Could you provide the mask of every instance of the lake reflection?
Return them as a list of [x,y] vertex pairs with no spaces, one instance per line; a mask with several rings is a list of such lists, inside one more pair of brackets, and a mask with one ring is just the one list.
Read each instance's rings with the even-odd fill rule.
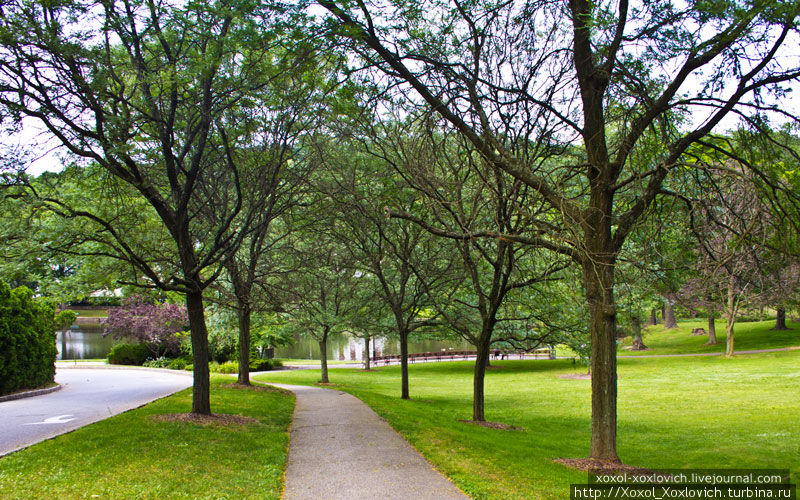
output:
[[58,352],[57,360],[70,360],[97,359],[106,358],[112,347],[123,341],[113,339],[111,336],[103,337],[101,326],[74,325],[73,328],[65,332],[59,331],[56,336],[56,344]]
[[[112,347],[125,340],[115,340],[111,336],[103,337],[101,325],[75,325],[65,333],[60,331],[56,334],[57,360],[105,359]],[[329,337],[328,348],[328,359],[360,361],[364,359],[364,340],[341,335]],[[320,351],[318,341],[308,336],[297,336],[291,346],[275,348],[275,356],[279,358],[304,359],[320,359]],[[465,342],[449,341],[430,341],[409,342],[409,353],[434,352],[445,350],[474,350],[473,346]],[[399,341],[380,338],[370,341],[370,356],[396,355],[400,353]]]
[[[363,361],[364,357],[364,340],[347,336],[333,336],[328,339],[327,359],[334,360]],[[275,349],[275,356],[279,358],[302,359],[320,359],[320,350],[318,341],[308,336],[303,335],[296,337],[292,345],[285,347],[279,347]],[[474,346],[466,342],[450,341],[439,341],[430,340],[426,341],[409,342],[409,353],[434,352],[445,350],[474,350]],[[378,338],[370,341],[370,356],[400,355],[400,341]]]

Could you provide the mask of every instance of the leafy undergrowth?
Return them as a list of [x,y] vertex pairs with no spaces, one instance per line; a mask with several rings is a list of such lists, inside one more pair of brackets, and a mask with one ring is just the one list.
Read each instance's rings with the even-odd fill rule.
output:
[[194,423],[156,418],[156,415],[188,412],[191,407],[191,389],[33,446],[0,459],[0,498],[237,498],[280,499],[288,442],[288,431],[295,398],[284,392],[246,390],[220,386],[231,381],[226,377],[213,377],[211,397],[212,411],[216,414],[232,414],[255,418],[259,423],[228,425],[224,418],[221,423]]
[[[468,361],[410,365],[411,401],[400,400],[400,368],[392,365],[368,372],[352,369],[330,370],[330,381],[368,403],[428,459],[471,497],[485,499],[569,499],[569,484],[586,483],[587,475],[553,462],[555,458],[579,458],[588,456],[590,433],[590,380],[567,380],[558,376],[586,371],[567,360],[515,361],[492,361],[498,368],[489,372],[486,379],[486,419],[524,429],[507,430],[482,427],[458,421],[471,419],[472,364]],[[800,410],[800,351],[740,356],[648,359],[626,358],[619,361],[619,418],[618,451],[625,464],[652,469],[685,468],[791,468],[794,483],[800,470],[800,431],[795,422]],[[310,385],[320,378],[317,370],[297,370],[258,375],[258,380]]]
[[[717,345],[706,345],[708,341],[708,335],[691,336],[692,328],[701,328],[708,329],[707,319],[702,320],[687,320],[679,322],[679,327],[675,329],[665,330],[663,324],[647,327],[644,331],[644,343],[648,347],[647,351],[635,351],[620,350],[619,355],[687,354],[694,353],[724,353],[726,348],[725,321],[717,319],[716,324]],[[787,326],[792,330],[776,331],[771,330],[775,324],[775,320],[760,322],[736,323],[734,330],[734,346],[737,351],[782,348],[800,346],[800,323],[787,321]],[[621,341],[621,346],[629,346],[633,339],[629,337]]]

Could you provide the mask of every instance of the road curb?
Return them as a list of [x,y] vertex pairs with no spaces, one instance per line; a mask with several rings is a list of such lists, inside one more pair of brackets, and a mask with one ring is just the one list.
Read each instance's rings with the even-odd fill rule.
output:
[[56,386],[20,392],[9,394],[4,396],[0,396],[0,402],[2,402],[20,399],[42,395],[54,392],[59,390],[63,387],[59,384],[54,385]]

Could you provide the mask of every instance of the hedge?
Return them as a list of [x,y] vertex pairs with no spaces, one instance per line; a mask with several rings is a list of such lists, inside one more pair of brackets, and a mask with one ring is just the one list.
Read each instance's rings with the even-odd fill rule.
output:
[[134,344],[123,343],[113,346],[107,357],[109,364],[142,366],[147,359],[152,356],[152,353],[145,344]]
[[27,287],[19,287],[11,290],[6,283],[0,281],[0,395],[14,392],[24,389],[33,389],[46,386],[54,382],[57,351],[55,340],[54,317],[54,307],[33,299],[33,293]]

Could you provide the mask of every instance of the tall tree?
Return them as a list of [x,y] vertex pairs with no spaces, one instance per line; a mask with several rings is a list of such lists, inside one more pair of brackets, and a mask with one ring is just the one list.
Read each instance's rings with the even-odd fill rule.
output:
[[[445,304],[439,290],[432,290],[431,301],[437,309],[442,320],[478,349],[473,380],[473,421],[485,421],[484,381],[495,329],[501,322],[520,323],[516,314],[508,318],[503,314],[507,299],[520,289],[551,279],[569,263],[551,262],[538,253],[531,237],[529,222],[540,217],[544,207],[529,198],[535,194],[520,181],[515,179],[478,156],[455,134],[421,130],[412,123],[409,127],[388,131],[376,140],[377,154],[403,176],[411,187],[425,196],[423,217],[394,208],[389,212],[392,217],[412,221],[434,235],[450,241],[457,251],[464,285],[459,296],[445,295]],[[503,234],[504,238],[479,238],[474,235],[481,234]],[[468,321],[468,316],[475,316],[477,321]]]
[[[686,149],[709,134],[729,114],[749,115],[782,110],[760,97],[772,90],[782,96],[780,84],[800,76],[797,61],[782,57],[781,49],[796,35],[798,2],[759,2],[745,5],[734,1],[695,4],[686,7],[663,1],[631,5],[627,2],[483,2],[445,4],[435,0],[410,5],[406,2],[340,4],[332,0],[319,0],[372,69],[378,68],[398,94],[412,89],[416,95],[405,102],[422,105],[443,117],[489,162],[526,184],[549,203],[559,224],[540,236],[541,244],[571,257],[581,266],[589,308],[593,372],[591,458],[617,462],[616,305],[613,292],[616,258],[630,232],[662,191],[665,179],[678,168]],[[541,145],[540,136],[564,145],[580,144],[579,152],[567,147],[559,159],[540,163],[535,150],[512,147],[523,142]],[[658,157],[650,156],[652,140],[660,144]]]
[[145,284],[185,294],[194,358],[193,413],[210,414],[207,331],[204,317],[203,292],[222,270],[218,264],[238,246],[249,231],[255,214],[243,203],[244,189],[238,165],[229,154],[235,131],[225,129],[224,113],[243,102],[260,84],[262,62],[276,38],[261,34],[261,24],[269,25],[269,15],[258,2],[191,2],[179,7],[152,1],[78,1],[57,3],[12,2],[4,5],[0,28],[3,34],[0,44],[0,104],[10,116],[35,120],[75,159],[96,166],[137,192],[152,208],[170,238],[166,241],[175,265],[160,266],[129,241],[130,232],[90,209],[74,209],[58,199],[48,200],[52,208],[67,217],[86,217],[100,227],[110,249],[136,267]]
[[401,362],[401,398],[410,399],[408,376],[408,340],[413,332],[432,323],[434,319],[421,313],[430,307],[429,296],[450,279],[451,262],[449,248],[437,241],[424,229],[413,222],[388,219],[385,210],[387,206],[408,208],[418,204],[417,197],[411,190],[396,179],[389,164],[365,153],[356,144],[343,142],[338,148],[325,141],[315,145],[315,156],[326,172],[314,182],[330,208],[328,231],[347,252],[360,271],[377,283],[378,296],[393,317],[395,332],[400,340]]
[[[305,243],[298,238],[297,247],[291,256],[298,261],[294,271],[288,276],[283,284],[287,300],[284,326],[287,330],[308,334],[319,343],[321,358],[321,383],[329,383],[327,356],[328,341],[331,335],[348,331],[354,323],[353,316],[361,313],[361,303],[358,290],[364,284],[359,282],[360,274],[354,264],[346,255],[346,250],[329,239],[325,239],[324,234],[312,239],[311,234],[305,234],[309,238]],[[293,237],[300,238],[298,233]]]

